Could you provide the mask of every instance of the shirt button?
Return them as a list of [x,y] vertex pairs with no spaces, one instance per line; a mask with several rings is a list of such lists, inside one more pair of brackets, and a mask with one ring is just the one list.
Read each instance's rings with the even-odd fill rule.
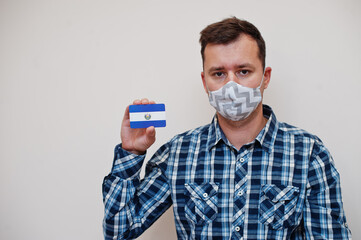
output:
[[207,198],[208,196],[207,192],[206,194],[205,192],[203,195],[204,198]]
[[238,225],[236,228],[235,226],[235,231],[239,232],[240,231],[240,227]]
[[240,196],[242,195],[242,192],[240,190],[237,195]]
[[240,158],[240,162],[242,163],[246,160],[244,158]]

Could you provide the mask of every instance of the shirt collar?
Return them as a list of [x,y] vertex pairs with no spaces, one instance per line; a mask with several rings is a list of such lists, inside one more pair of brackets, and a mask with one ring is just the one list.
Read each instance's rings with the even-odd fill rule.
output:
[[263,105],[263,113],[264,117],[268,119],[268,120],[265,126],[257,136],[255,140],[269,153],[272,149],[274,145],[275,140],[279,126],[279,124],[275,115],[272,109],[267,105]]
[[[270,107],[266,105],[263,105],[263,114],[268,120],[265,126],[257,136],[255,139],[255,142],[258,142],[262,148],[264,148],[268,152],[270,152],[274,145],[275,139],[279,125],[275,115]],[[228,140],[219,125],[217,116],[216,114],[213,118],[212,122],[209,127],[208,146],[208,150],[209,150],[216,145],[221,141],[232,148],[232,144]]]
[[208,145],[208,150],[211,150],[211,148],[218,144],[221,141],[225,142],[223,143],[228,143],[228,139],[225,136],[219,125],[217,115],[215,114],[209,128]]

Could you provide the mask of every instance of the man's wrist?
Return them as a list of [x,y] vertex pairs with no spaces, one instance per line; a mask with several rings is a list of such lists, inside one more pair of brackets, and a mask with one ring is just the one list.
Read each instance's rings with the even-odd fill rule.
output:
[[137,155],[143,155],[147,152],[145,151],[141,151],[129,148],[125,146],[124,147],[122,143],[121,147],[124,148],[122,149],[130,153]]

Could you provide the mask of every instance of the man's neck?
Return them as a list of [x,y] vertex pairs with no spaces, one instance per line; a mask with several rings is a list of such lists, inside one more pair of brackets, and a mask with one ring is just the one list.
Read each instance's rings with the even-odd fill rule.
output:
[[223,132],[231,144],[239,150],[242,146],[254,140],[267,123],[267,119],[263,115],[263,107],[261,103],[259,105],[251,115],[245,119],[240,121],[232,121],[228,119],[224,118],[224,117],[217,113],[218,119],[219,124]]

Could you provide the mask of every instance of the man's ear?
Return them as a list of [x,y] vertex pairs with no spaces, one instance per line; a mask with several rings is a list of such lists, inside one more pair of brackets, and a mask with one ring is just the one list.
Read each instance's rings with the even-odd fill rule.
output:
[[201,76],[204,89],[207,94],[208,94],[208,91],[205,80],[204,72],[201,72]]
[[267,88],[270,82],[272,69],[271,67],[267,67],[265,70],[264,79],[264,89],[268,89]]

